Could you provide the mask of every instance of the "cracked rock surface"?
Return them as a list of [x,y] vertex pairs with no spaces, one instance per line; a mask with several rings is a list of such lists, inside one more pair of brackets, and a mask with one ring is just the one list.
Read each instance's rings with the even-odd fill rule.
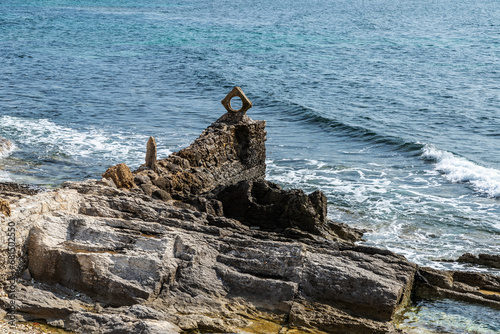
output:
[[[225,114],[205,131],[191,146],[162,160],[153,159],[132,173],[122,164],[109,169],[103,180],[65,183],[62,188],[50,191],[12,184],[0,186],[0,192],[11,208],[9,221],[16,226],[15,271],[1,265],[0,282],[21,276],[15,293],[0,298],[0,307],[5,309],[14,301],[18,320],[43,320],[53,326],[79,333],[395,333],[392,321],[396,311],[409,301],[416,286],[420,294],[447,293],[461,289],[459,293],[480,294],[466,278],[418,267],[392,252],[356,244],[363,232],[327,219],[325,195],[319,190],[308,195],[300,190],[284,190],[265,179],[265,122],[250,120],[247,115]],[[0,247],[0,262],[7,263],[6,241]],[[495,289],[496,285],[486,280],[481,289]],[[487,297],[489,302],[496,303],[494,297]]]
[[[296,239],[273,232],[254,230],[236,220],[181,208],[140,194],[101,185],[96,181],[68,184],[66,188],[44,193],[25,201],[43,202],[25,240],[27,263],[30,276],[39,285],[29,286],[20,285],[15,297],[19,316],[25,319],[46,319],[47,323],[84,333],[91,333],[98,328],[102,333],[114,332],[118,323],[126,323],[130,333],[136,333],[139,326],[146,333],[155,333],[156,328],[167,328],[172,333],[187,330],[234,332],[264,323],[286,330],[290,328],[313,328],[318,331],[333,332],[340,328],[359,333],[386,332],[391,328],[390,321],[395,311],[409,296],[416,267],[400,256],[384,251],[329,240],[313,235]],[[62,206],[56,204],[56,197],[72,201]],[[63,299],[64,292],[72,298]]]

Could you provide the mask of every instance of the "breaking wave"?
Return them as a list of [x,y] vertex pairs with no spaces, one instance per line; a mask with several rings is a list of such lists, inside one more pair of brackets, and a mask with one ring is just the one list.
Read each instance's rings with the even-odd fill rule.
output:
[[[139,152],[144,151],[148,136],[120,131],[113,133],[94,127],[89,127],[85,129],[76,129],[59,125],[47,119],[30,119],[8,116],[0,117],[1,131],[10,137],[12,142],[18,144],[20,150],[31,151],[37,151],[38,156],[63,156],[76,159],[94,159],[116,161],[126,161],[133,164],[142,163],[137,158],[144,156]],[[167,148],[160,148],[158,153],[160,157],[169,155],[171,151]]]
[[[104,127],[90,126],[83,128],[76,128],[60,125],[46,119],[34,119],[9,116],[0,116],[0,136],[8,138],[16,148],[0,158],[0,180],[7,181],[15,180],[19,182],[47,185],[56,185],[68,180],[80,180],[90,178],[97,178],[111,165],[124,162],[132,169],[139,167],[144,161],[148,136],[123,129],[117,131]],[[158,158],[169,156],[172,147],[160,144],[166,142],[165,138],[156,138],[159,143],[158,150]]]
[[432,145],[426,144],[422,149],[421,158],[427,161],[435,163],[435,169],[441,173],[449,181],[455,183],[468,183],[476,191],[496,198],[500,197],[500,171],[495,169],[481,166],[473,162],[449,152],[439,149]]

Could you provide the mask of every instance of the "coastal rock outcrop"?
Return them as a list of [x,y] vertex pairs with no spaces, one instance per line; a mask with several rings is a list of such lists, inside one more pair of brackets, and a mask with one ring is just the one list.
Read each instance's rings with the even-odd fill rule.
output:
[[[7,242],[0,243],[0,282],[5,285],[10,278],[17,278],[16,291],[0,298],[0,308],[7,309],[15,305],[15,315],[18,321],[43,320],[50,325],[81,333],[291,333],[396,333],[392,320],[396,312],[407,304],[414,294],[464,298],[496,305],[500,282],[494,277],[437,271],[418,267],[390,251],[354,244],[362,238],[363,232],[327,218],[327,197],[319,190],[308,195],[299,189],[286,190],[265,180],[265,122],[252,120],[242,111],[231,110],[203,132],[190,146],[161,160],[156,158],[156,143],[150,138],[145,164],[132,173],[124,163],[112,167],[103,174],[103,179],[64,183],[60,189],[48,190],[9,183],[0,184],[0,195],[8,201],[11,211],[7,222],[15,228],[16,240],[14,249],[6,249]],[[6,234],[7,224],[2,224],[2,239]],[[245,98],[237,89],[232,95]]]
[[[150,322],[171,328],[171,332],[186,330],[229,332],[252,331],[253,327],[266,324],[283,332],[311,328],[319,332],[337,332],[341,329],[353,333],[386,333],[392,331],[391,319],[395,311],[409,300],[416,268],[402,257],[387,251],[330,241],[323,238],[291,238],[276,232],[253,230],[233,219],[185,209],[130,191],[105,186],[96,180],[80,183],[69,183],[62,189],[25,199],[24,206],[34,207],[36,201],[48,209],[37,212],[37,218],[25,239],[27,250],[27,266],[31,277],[38,283],[31,287],[32,283],[19,284],[15,297],[19,319],[44,319],[52,324],[89,334],[96,325],[105,333],[112,333],[111,324],[126,321],[137,326],[146,326],[144,318],[134,316],[133,310],[143,307],[156,316]],[[33,301],[31,288],[41,290],[36,294],[51,295],[50,303]],[[15,208],[11,221],[17,224],[25,217]],[[120,308],[127,315],[126,320],[116,318],[115,308]],[[72,304],[58,302],[65,295],[71,295]],[[79,326],[93,318],[94,327]],[[9,302],[5,297],[3,302],[6,306]]]
[[416,298],[447,298],[484,305],[500,309],[500,277],[484,273],[480,273],[456,271],[440,271],[435,269],[422,267],[418,269],[414,294]]
[[466,253],[461,256],[457,259],[457,262],[474,264],[479,265],[487,266],[488,267],[500,269],[500,255],[496,254],[478,254],[477,256],[470,253]]
[[359,241],[362,236],[362,231],[350,228],[345,225],[333,222],[327,218],[327,197],[319,190],[307,195],[301,190],[283,190],[280,186],[268,181],[260,180],[258,181],[242,181],[235,185],[226,187],[215,193],[215,198],[221,202],[226,216],[238,220],[246,225],[269,231],[278,231],[282,233],[293,234],[305,232],[322,236],[328,239],[343,241]]
[[260,180],[265,178],[265,144],[266,138],[265,121],[254,121],[245,115],[237,115],[228,113],[211,125],[188,147],[172,154],[168,157],[157,161],[155,172],[147,163],[134,172],[136,178],[140,178],[141,187],[145,192],[149,192],[148,188],[153,186],[167,192],[180,199],[184,197],[200,195],[244,180]]

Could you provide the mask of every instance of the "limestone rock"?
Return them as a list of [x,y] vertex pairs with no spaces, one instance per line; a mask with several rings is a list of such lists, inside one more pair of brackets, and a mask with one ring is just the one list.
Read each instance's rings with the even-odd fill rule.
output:
[[[118,309],[104,309],[95,305],[88,297],[77,292],[57,285],[52,286],[26,283],[18,283],[15,295],[16,312],[21,321],[30,321],[44,319],[49,325],[84,334],[99,333],[128,333],[161,334],[180,333],[181,331],[178,327],[167,321],[156,311],[147,307],[137,305]],[[10,304],[11,300],[7,298],[0,298],[0,306],[5,308]]]
[[302,329],[305,333],[309,327],[317,328],[323,332],[330,333],[332,329],[331,323],[331,319],[335,318],[335,333],[350,333],[383,334],[395,334],[396,330],[388,323],[382,323],[368,319],[360,319],[340,310],[336,309],[324,304],[312,304],[302,301],[293,302],[290,312],[289,319],[290,326]]
[[123,163],[118,164],[107,169],[105,173],[102,175],[104,178],[111,179],[118,188],[122,188],[129,189],[134,187],[134,177],[131,172],[128,166]]
[[[281,233],[253,230],[233,219],[176,207],[169,202],[156,201],[143,194],[107,187],[95,182],[66,184],[66,189],[56,190],[59,196],[72,195],[79,208],[76,213],[63,210],[50,211],[38,217],[30,234],[28,245],[28,267],[33,279],[49,286],[59,285],[87,296],[93,301],[114,307],[128,308],[141,305],[153,308],[160,316],[154,323],[161,327],[161,321],[177,324],[183,329],[214,330],[221,332],[234,332],[246,330],[264,320],[259,318],[251,321],[229,310],[236,308],[251,315],[255,306],[271,315],[273,326],[303,327],[305,319],[312,319],[309,328],[333,333],[343,328],[358,328],[353,333],[391,327],[390,321],[394,312],[408,301],[416,268],[402,257],[386,251],[334,242],[319,238],[301,240],[284,237]],[[66,329],[74,330],[88,323],[95,324],[80,332],[90,332],[99,327],[107,330],[121,321],[127,323],[136,331],[139,321],[112,315],[108,311],[68,312],[49,319],[57,325],[57,319],[62,319]],[[296,303],[308,306],[290,323],[285,322]],[[49,316],[40,311],[39,316],[43,318]],[[351,320],[358,325],[347,325]]]
[[441,271],[430,268],[419,268],[415,288],[415,296],[419,298],[447,298],[485,305],[495,308],[500,308],[500,277],[488,274],[481,273],[450,271]]
[[[0,196],[7,199],[10,203],[11,213],[9,220],[0,219],[0,262],[0,283],[4,282],[9,277],[16,275],[20,276],[26,268],[27,258],[26,250],[28,237],[31,229],[36,222],[41,220],[46,215],[51,215],[54,211],[66,213],[76,212],[79,205],[75,197],[77,191],[71,190],[49,192],[41,188],[32,186],[10,183],[0,183]],[[7,220],[15,230],[16,234],[13,269],[9,266],[5,265],[8,260],[8,255],[13,253],[8,251],[8,242],[7,237],[8,229]]]

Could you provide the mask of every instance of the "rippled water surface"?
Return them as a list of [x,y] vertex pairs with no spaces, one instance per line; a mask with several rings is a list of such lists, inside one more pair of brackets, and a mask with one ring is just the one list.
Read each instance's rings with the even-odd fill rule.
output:
[[236,85],[241,86],[254,105],[248,115],[267,121],[268,137],[267,148],[268,178],[288,188],[321,189],[329,196],[329,217],[367,230],[365,243],[394,250],[419,264],[439,268],[499,272],[486,268],[442,261],[455,259],[463,253],[500,253],[500,2],[491,0],[353,1],[217,1],[3,0],[0,5],[0,135],[14,142],[13,149],[0,155],[0,179],[56,187],[64,181],[99,177],[108,166],[124,161],[134,169],[144,162],[145,144],[150,135],[155,136],[161,157],[186,146],[225,111],[219,101]]

